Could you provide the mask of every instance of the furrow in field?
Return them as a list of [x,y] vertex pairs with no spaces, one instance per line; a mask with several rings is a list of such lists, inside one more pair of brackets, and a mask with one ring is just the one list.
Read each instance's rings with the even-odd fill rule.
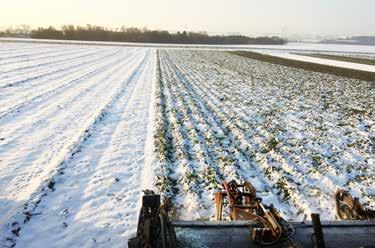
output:
[[[233,161],[236,161],[236,157],[231,157],[231,153],[227,154],[221,154],[223,159],[227,159],[229,162],[232,161],[231,163],[233,163]],[[235,172],[232,175],[232,178],[237,178],[233,175],[236,175],[236,169],[234,168],[233,167],[232,172]],[[175,85],[178,84],[180,85],[182,80],[181,79],[181,78],[176,81],[180,83],[174,83]],[[180,92],[184,89],[180,88],[177,90]],[[223,144],[228,143],[226,142],[222,142],[224,143],[220,145],[223,146]],[[230,167],[230,164],[227,164],[226,166],[229,167]],[[207,112],[205,114],[206,117],[208,117]],[[223,134],[221,137],[221,138],[225,138]],[[218,146],[216,147],[219,149],[222,147]],[[209,130],[206,130],[206,132],[209,132]],[[185,137],[188,139],[189,139],[189,137]],[[189,88],[188,86],[187,88]],[[212,126],[211,128],[213,128]],[[225,165],[224,163],[224,167]],[[208,193],[207,191],[206,193]],[[212,193],[211,191],[210,193]],[[238,160],[238,157],[237,158]],[[242,159],[243,161],[243,158]],[[220,165],[220,162],[219,163]],[[228,173],[228,170],[227,171]]]
[[[112,69],[110,68],[124,59],[119,53],[117,56],[110,56],[107,58],[102,58],[96,66],[85,73],[57,87],[57,88],[32,98],[19,106],[15,106],[15,109],[11,109],[5,113],[1,119],[1,122],[7,124],[8,128],[4,129],[10,134],[20,127],[23,128],[32,120],[37,121],[47,113],[51,111],[51,102],[59,107],[54,110],[59,112],[61,108],[65,108],[69,105],[65,103],[74,99],[78,99],[78,94],[89,91],[85,89],[90,89],[91,85],[89,80],[96,77],[101,73]],[[124,62],[127,60],[131,60],[135,53],[129,52],[130,56],[126,58]],[[35,111],[35,109],[39,109],[39,111]],[[14,127],[13,123],[17,123]],[[80,82],[86,82],[83,84]]]
[[[168,113],[168,117],[171,124],[172,132],[171,131],[172,136],[175,141],[175,147],[174,162],[170,166],[175,168],[175,173],[178,178],[180,187],[179,194],[175,196],[175,202],[181,202],[187,210],[185,214],[193,212],[197,214],[200,209],[203,210],[207,208],[206,206],[196,204],[202,202],[202,193],[198,185],[204,183],[200,180],[199,176],[201,164],[199,161],[199,154],[197,154],[197,140],[192,140],[191,135],[193,135],[194,130],[191,125],[188,114],[177,110],[177,109],[181,109],[181,103],[176,95],[176,88],[172,87],[175,83],[168,70],[166,70],[162,58],[160,64],[165,86],[164,94],[166,99],[165,111]],[[194,218],[201,218],[198,213]],[[177,125],[178,122],[181,125]]]
[[4,43],[0,42],[0,55],[3,54],[17,52],[23,52],[28,50],[35,49],[35,45],[26,44]]
[[[307,152],[302,149],[290,152],[284,148],[288,146],[281,146],[281,150],[277,147],[285,141],[285,128],[288,118],[283,111],[286,106],[282,103],[289,102],[281,97],[276,104],[262,100],[257,108],[266,110],[265,114],[270,110],[274,111],[271,119],[269,114],[262,116],[255,115],[256,119],[248,118],[254,114],[242,106],[248,102],[245,96],[252,96],[251,91],[247,91],[254,78],[249,77],[244,80],[238,80],[242,76],[230,71],[226,71],[217,66],[213,66],[210,62],[196,66],[194,59],[173,55],[181,70],[185,69],[185,74],[194,78],[195,76],[196,87],[201,88],[203,92],[210,92],[213,103],[213,107],[220,106],[220,110],[224,111],[227,118],[231,120],[234,133],[238,132],[245,145],[255,145],[252,149],[257,155],[257,162],[263,169],[266,176],[280,189],[282,194],[294,202],[294,207],[303,206],[304,211],[298,210],[298,214],[315,210],[326,213],[323,218],[333,219],[333,211],[332,196],[338,185],[343,186],[342,177],[343,170],[329,164],[324,161],[319,170],[310,167],[311,161],[310,155],[314,158],[314,153],[308,152],[307,157],[299,155]],[[266,97],[268,93],[279,98],[280,88],[267,89],[259,95],[259,87],[255,87],[255,100],[261,96]],[[371,185],[362,180],[362,185],[357,185],[360,192],[366,197],[371,191]],[[263,146],[273,140],[277,149],[262,155]],[[257,119],[263,119],[260,126],[248,124],[253,123]],[[306,139],[314,138],[311,134],[305,133]],[[256,133],[250,136],[245,134],[252,133],[255,128]],[[243,103],[238,108],[235,103],[239,102]],[[369,167],[364,165],[359,171]],[[263,84],[260,79],[256,84]],[[371,179],[371,172],[366,173]],[[319,134],[323,137],[327,134]],[[185,57],[189,54],[185,52]],[[250,106],[255,104],[250,102]],[[257,142],[253,143],[254,138]],[[309,101],[305,101],[304,105]]]
[[[10,43],[6,43],[0,42],[0,55],[9,54],[15,54],[13,53],[21,54],[26,52],[24,51],[33,50],[35,49],[35,45],[31,44],[24,44],[18,43],[20,44]],[[40,48],[44,47],[45,46],[40,46]]]
[[15,54],[24,54],[26,50],[27,51],[32,50],[36,50],[40,51],[40,49],[51,49],[63,46],[65,45],[55,44],[41,44],[33,43],[35,44],[20,43],[16,43],[0,42],[0,53],[3,54],[8,54],[6,53]]
[[16,59],[20,58],[33,56],[37,55],[46,54],[50,52],[56,51],[60,51],[66,49],[66,47],[62,46],[51,46],[49,47],[42,47],[42,49],[39,48],[41,47],[35,47],[31,48],[32,52],[28,53],[26,53],[23,51],[16,51],[16,54],[12,54],[9,56],[3,55],[1,56],[2,60]]
[[[237,124],[239,120],[238,116],[235,110],[235,106],[228,107],[220,101],[221,97],[226,97],[224,91],[218,90],[221,92],[220,98],[217,92],[216,93],[211,84],[209,89],[204,87],[201,80],[193,79],[191,81],[193,86],[197,87],[196,92],[202,92],[206,93],[205,97],[206,103],[209,106],[217,113],[224,126],[232,132],[233,136],[232,142],[238,146],[239,152],[241,152],[246,159],[248,164],[254,163],[255,162],[253,170],[256,171],[259,167],[258,174],[250,176],[255,177],[263,183],[266,187],[266,191],[270,191],[277,195],[282,195],[283,197],[279,198],[280,202],[284,202],[289,199],[296,208],[300,208],[293,211],[296,215],[297,212],[303,214],[306,210],[307,214],[311,211],[301,191],[301,193],[295,188],[295,184],[289,182],[290,178],[290,174],[284,174],[269,168],[277,168],[273,162],[272,151],[266,156],[260,156],[254,151],[261,146],[252,144],[251,142],[252,136],[250,139],[243,130],[249,130],[245,123]],[[260,144],[269,142],[266,138],[262,137]],[[246,165],[242,173],[246,175],[249,171]],[[226,123],[226,119],[232,120],[230,123]],[[184,75],[190,75],[186,70]],[[286,208],[284,212],[290,212]],[[266,137],[270,137],[270,136],[265,133]],[[196,75],[192,75],[193,78]]]
[[[334,218],[333,212],[334,206],[332,199],[333,194],[338,187],[347,187],[345,181],[355,175],[349,175],[345,169],[338,166],[334,166],[325,161],[317,161],[321,156],[318,151],[311,150],[307,151],[302,149],[289,149],[284,145],[281,150],[268,154],[273,160],[277,161],[276,166],[277,174],[294,184],[296,191],[306,196],[310,204],[313,211],[324,212],[323,217],[329,219]],[[288,137],[293,136],[293,131],[294,127],[291,127],[288,122],[288,112],[285,110],[288,105],[287,99],[279,93],[280,89],[276,89],[270,93],[278,98],[278,102],[273,106],[271,105],[272,113],[272,118],[268,120],[266,126],[271,126],[271,128],[263,128],[260,130],[264,137],[276,136],[278,142],[282,144]],[[371,185],[364,180],[362,185],[358,184],[354,187],[364,194],[365,200],[371,189]],[[231,95],[231,99],[236,98],[235,88],[227,89],[231,87],[227,86],[218,90],[222,94],[227,92],[227,96]],[[303,98],[304,102],[303,107],[309,109],[319,108],[316,103]],[[371,178],[372,177],[368,167],[365,164],[357,167],[357,172],[360,171]],[[304,132],[303,137],[307,141],[316,136],[308,132]],[[238,96],[247,86],[238,81]],[[244,110],[236,113],[245,120],[249,113]],[[336,114],[331,114],[334,122],[340,122],[340,116]],[[320,137],[324,137],[330,134],[316,130]],[[346,138],[343,138],[344,143],[340,144],[340,149],[345,150],[345,146]],[[313,115],[307,114],[311,116],[319,116],[320,112],[315,112]],[[235,106],[230,106],[231,111],[236,112]],[[243,122],[242,127],[251,121]],[[328,142],[334,144],[337,142],[333,140]],[[338,153],[335,156],[339,157],[343,155]],[[243,103],[246,99],[240,99]],[[332,120],[328,119],[328,125]],[[210,89],[214,88],[212,84]],[[245,129],[250,130],[251,127]],[[317,171],[317,166],[320,167]],[[297,154],[304,154],[303,156]]]
[[46,76],[53,75],[53,74],[73,67],[79,64],[82,59],[92,56],[99,56],[109,50],[104,50],[100,49],[99,51],[82,51],[82,54],[78,53],[78,56],[74,56],[68,59],[66,58],[62,60],[45,62],[43,65],[38,65],[28,66],[27,68],[10,70],[10,72],[2,72],[0,75],[0,87],[4,88],[7,87],[12,87],[29,81],[33,79],[41,78]]
[[[224,176],[227,179],[234,179],[241,180],[240,172],[239,165],[236,164],[238,160],[244,163],[244,157],[239,157],[239,155],[228,146],[230,142],[228,131],[224,129],[215,121],[215,117],[204,105],[198,96],[194,92],[185,79],[181,77],[171,61],[164,55],[162,60],[166,62],[168,66],[162,68],[168,75],[169,80],[175,88],[171,97],[177,104],[175,112],[181,112],[183,118],[171,121],[179,124],[186,123],[183,127],[188,135],[181,137],[185,140],[191,140],[194,144],[193,155],[197,161],[194,161],[197,165],[195,169],[195,174],[189,177],[190,173],[183,172],[180,181],[184,186],[189,188],[184,191],[192,190],[206,196],[212,196]],[[201,197],[197,200],[202,201],[206,200],[203,205],[201,202],[198,211],[203,218],[213,218],[214,211],[210,205],[212,205],[212,197]],[[189,183],[183,180],[187,176],[200,183],[199,187],[205,188],[203,193],[194,185],[189,185]],[[182,207],[185,216],[192,216],[192,209],[187,208],[189,212],[186,211],[186,206]],[[176,157],[177,163],[181,163],[181,158]],[[180,198],[184,199],[184,195]]]
[[[73,84],[91,75],[102,68],[108,67],[108,59],[114,59],[120,54],[115,55],[111,53],[101,57],[89,60],[83,61],[77,66],[73,66],[67,70],[62,70],[61,73],[55,73],[50,77],[46,77],[42,79],[35,79],[30,81],[21,87],[16,87],[6,88],[0,95],[4,100],[3,108],[0,108],[0,119],[5,117],[7,115],[16,111],[20,112],[22,108],[35,101],[51,94],[55,94],[62,91]],[[128,59],[133,55],[129,54]]]
[[226,178],[232,177],[236,179],[240,179],[240,178],[237,172],[237,168],[233,167],[233,162],[236,160],[227,145],[230,141],[228,139],[228,130],[223,128],[221,124],[217,122],[216,118],[209,109],[195,92],[186,81],[186,78],[181,77],[181,75],[175,64],[170,60],[168,54],[166,54],[165,59],[169,65],[169,70],[173,71],[172,74],[177,82],[180,82],[180,84],[176,84],[176,87],[179,87],[178,91],[184,91],[186,95],[190,97],[192,105],[188,105],[195,109],[190,111],[194,113],[200,112],[202,120],[206,125],[204,132],[210,134],[206,138],[209,142],[211,147],[207,149],[211,150],[211,155],[215,156],[217,161],[214,164],[210,165],[211,167],[218,166],[221,168]]
[[[90,135],[79,146],[79,150],[65,162],[63,173],[55,177],[54,192],[49,192],[36,210],[42,214],[33,217],[21,231],[17,246],[40,247],[53,243],[57,246],[67,247],[72,246],[99,246],[122,247],[127,238],[134,234],[137,223],[137,214],[140,203],[142,186],[149,184],[144,182],[153,178],[144,178],[144,174],[148,174],[151,168],[147,166],[146,147],[150,123],[152,90],[154,79],[155,57],[154,51],[150,50],[142,62],[136,67],[123,71],[123,79],[121,88],[105,109],[105,115],[89,131]],[[82,231],[85,235],[82,239]]]
[[[247,153],[252,153],[254,157],[254,153],[255,149],[260,148],[262,143],[266,144],[272,135],[272,133],[265,131],[261,133],[265,136],[257,137],[261,141],[259,145],[254,146],[251,142],[252,137],[247,136],[243,130],[249,130],[253,127],[248,126],[241,118],[241,114],[237,109],[230,101],[221,102],[219,98],[235,99],[235,96],[231,90],[232,95],[227,95],[225,89],[231,81],[235,80],[235,78],[227,78],[226,83],[226,87],[220,87],[215,90],[215,83],[210,84],[210,88],[204,87],[206,86],[203,82],[208,79],[197,79],[199,73],[191,74],[189,72],[191,68],[186,68],[186,70],[179,69],[184,71],[185,75],[188,75],[193,78],[191,81],[193,85],[198,88],[197,92],[201,91],[206,93],[206,99],[208,100],[208,104],[214,108],[217,106],[221,106],[216,109],[216,113],[222,111],[224,116],[231,121],[228,128],[230,128],[235,137],[240,141],[239,144],[247,148]],[[303,194],[299,194],[299,189],[295,189],[294,183],[291,183],[287,180],[291,180],[291,171],[289,168],[287,174],[282,173],[283,170],[275,171],[277,170],[269,170],[269,168],[281,169],[279,165],[277,168],[273,162],[275,153],[271,152],[265,157],[258,156],[259,164],[256,166],[262,165],[263,173],[266,173],[268,180],[277,179],[277,181],[273,187],[277,189],[282,183],[288,190],[285,192],[279,191],[278,194],[285,193],[284,197],[293,199],[293,205],[298,206],[305,206],[304,210],[310,211]],[[243,88],[239,82],[235,82],[239,87]],[[292,194],[289,198],[285,194]],[[267,184],[273,185],[272,181]],[[255,160],[250,157],[250,161]],[[302,174],[298,174],[293,176],[299,176]]]
[[[51,61],[51,60],[67,56],[78,53],[81,51],[85,50],[89,50],[88,48],[84,47],[75,47],[77,48],[69,49],[65,49],[53,51],[50,52],[46,55],[41,55],[33,57],[28,57],[20,60],[8,61],[0,60],[0,68],[2,72],[8,72],[12,70],[17,70],[19,69],[26,68],[29,66],[35,66],[37,61],[38,64],[42,64],[45,61]],[[94,50],[94,48],[91,49]]]
[[[18,139],[4,147],[7,151],[4,159],[7,166],[2,169],[2,182],[8,182],[8,185],[1,186],[5,189],[1,192],[1,198],[8,201],[0,206],[4,209],[1,223],[5,224],[4,219],[8,224],[15,215],[19,223],[21,218],[20,205],[29,200],[30,198],[37,202],[40,195],[38,188],[48,188],[50,184],[43,183],[49,180],[52,174],[57,172],[56,170],[69,154],[73,153],[80,141],[85,138],[87,134],[86,130],[95,122],[101,119],[102,112],[107,103],[111,101],[118,91],[124,77],[125,72],[134,70],[144,61],[143,57],[144,52],[140,52],[138,57],[131,61],[121,62],[116,66],[112,65],[110,68],[87,80],[80,82],[80,85],[87,85],[83,88],[69,89],[78,91],[80,96],[73,102],[67,93],[65,99],[63,95],[60,103],[65,102],[70,104],[69,108],[56,108],[59,103],[50,103],[47,109],[40,109],[44,112],[44,116],[50,115],[50,118],[40,119],[36,122],[27,130],[20,130],[19,132],[27,131],[28,140]],[[28,208],[32,208],[32,204],[28,204]],[[26,135],[18,135],[20,138]],[[124,57],[128,53],[124,53]]]
[[93,54],[93,52],[97,52],[106,50],[103,48],[99,49],[89,48],[83,48],[77,49],[64,49],[48,52],[47,55],[42,55],[45,57],[39,57],[33,58],[27,57],[22,60],[11,61],[6,63],[0,63],[0,71],[2,75],[2,78],[10,78],[16,75],[22,75],[33,71],[42,69],[48,65],[52,65],[56,63],[64,62],[68,59],[73,59],[76,55],[81,56],[85,54]]
[[39,78],[43,78],[45,76],[51,76],[55,73],[60,73],[66,70],[74,67],[78,65],[86,60],[105,55],[108,55],[111,51],[113,54],[113,49],[103,50],[105,49],[101,49],[96,51],[83,51],[76,56],[72,56],[68,59],[63,60],[62,62],[55,65],[51,65],[40,68],[32,68],[24,72],[17,70],[17,69],[10,73],[14,75],[6,75],[6,73],[1,73],[0,86],[5,89],[11,87],[17,86]]
[[[285,199],[289,199],[292,205],[299,209],[295,211],[295,214],[308,214],[315,209],[311,209],[313,206],[320,205],[328,206],[333,209],[332,201],[329,196],[323,203],[321,197],[318,201],[318,203],[310,207],[305,196],[311,194],[310,190],[306,191],[301,185],[308,185],[312,181],[305,178],[306,171],[303,172],[297,169],[287,161],[283,155],[279,155],[278,152],[272,151],[264,156],[257,154],[256,159],[258,160],[258,164],[263,168],[263,172],[271,182],[274,182],[274,187],[280,190],[277,194],[283,194]],[[243,114],[236,111],[236,106],[227,101],[220,107],[232,121],[233,119],[234,129],[250,130],[252,127],[248,126],[246,121],[241,123],[241,118],[237,118]],[[220,94],[226,98],[230,97],[235,99],[235,95],[232,88],[231,93],[227,95],[225,88],[219,87],[216,93],[214,83],[210,85],[210,89],[206,89],[206,91],[215,92],[212,100],[217,103],[218,98],[218,94]],[[272,136],[271,141],[275,133],[265,129],[260,131],[262,135],[257,137],[259,144],[267,144]],[[244,133],[239,137],[245,141],[245,145],[251,146],[251,140],[247,139],[246,134]],[[329,188],[325,191],[334,192],[338,188],[333,186]],[[327,185],[332,185],[333,182],[325,180]],[[226,87],[230,84],[230,80],[227,80]],[[272,118],[277,118],[276,113],[274,113]],[[320,174],[319,176],[322,181],[324,176]],[[237,83],[243,89],[244,85]],[[250,150],[254,151],[256,147],[254,147]],[[311,198],[310,202],[315,199]],[[200,84],[202,88],[204,84]]]
[[156,185],[164,198],[171,198],[174,194],[178,193],[177,180],[173,174],[173,170],[170,166],[174,159],[175,147],[173,144],[174,142],[171,130],[172,130],[171,125],[166,108],[167,105],[165,91],[165,84],[161,68],[160,50],[157,50],[156,69],[155,101],[155,124],[156,124],[154,137],[155,143],[155,153],[157,160],[157,169],[155,173],[156,177]]
[[[135,54],[124,59],[123,56],[114,57],[107,61],[100,67],[75,81],[71,86],[54,94],[50,95],[43,99],[38,100],[27,106],[22,111],[1,120],[4,139],[4,143],[0,146],[9,149],[17,146],[16,141],[21,139],[24,133],[33,132],[37,126],[39,129],[46,128],[55,128],[54,125],[59,125],[59,122],[45,122],[44,120],[54,119],[57,115],[61,121],[75,113],[70,110],[72,107],[82,105],[82,98],[87,97],[87,101],[94,92],[99,92],[107,86],[101,82],[110,77],[112,73],[123,66],[133,62],[135,58],[140,57]],[[7,154],[7,149],[3,149],[2,155]],[[40,138],[44,136],[36,135]]]
[[[28,55],[24,58],[18,59],[20,58],[8,59],[7,58],[6,54],[2,54],[0,51],[0,56],[1,60],[0,61],[0,65],[4,65],[10,63],[17,62],[21,63],[30,59],[30,60],[34,60],[39,58],[42,59],[46,56],[48,57],[54,54],[55,53],[60,53],[64,54],[63,50],[64,51],[68,52],[71,51],[75,51],[80,50],[86,48],[83,46],[74,46],[70,48],[66,48],[65,51],[63,46],[55,46],[54,49],[48,50],[50,49],[42,47],[38,48],[38,51],[43,51],[46,53],[44,54]],[[19,52],[21,49],[18,51]]]
[[[252,181],[258,189],[263,191],[263,197],[267,197],[273,200],[273,203],[277,206],[285,206],[280,198],[280,201],[271,194],[272,190],[272,185],[261,173],[262,171],[252,162],[253,158],[248,154],[249,148],[243,142],[243,137],[238,134],[228,122],[229,117],[226,113],[222,113],[218,103],[214,104],[207,100],[207,94],[202,97],[202,93],[198,89],[193,87],[194,90],[191,90],[206,108],[210,114],[223,131],[226,141],[221,144],[221,148],[227,146],[228,152],[228,157],[223,157],[230,162],[227,166],[234,166],[235,174],[240,173],[242,179],[252,178]],[[179,74],[180,79],[188,88],[194,86],[193,80],[189,82],[187,78],[179,72],[179,70],[174,64],[176,73]],[[224,176],[236,179],[236,177],[230,174]],[[285,213],[289,213],[290,211],[284,208]]]
[[[193,97],[190,97],[189,91],[184,88],[178,83],[172,83],[180,81],[172,67],[165,58],[165,54],[163,54],[163,64],[167,64],[162,68],[168,75],[167,77],[171,85],[176,88],[174,91],[174,95],[172,95],[172,99],[178,99],[180,102],[178,107],[182,112],[188,127],[191,127],[188,132],[192,137],[194,145],[196,148],[196,162],[201,164],[202,167],[200,173],[210,173],[213,181],[208,180],[205,177],[205,187],[213,189],[217,188],[217,179],[222,178],[225,170],[230,169],[224,165],[220,157],[228,152],[219,148],[222,140],[216,139],[216,136],[224,136],[221,130],[216,127],[214,122],[212,124],[212,119],[200,102]],[[236,174],[233,170],[232,175]],[[226,174],[230,173],[226,170]]]

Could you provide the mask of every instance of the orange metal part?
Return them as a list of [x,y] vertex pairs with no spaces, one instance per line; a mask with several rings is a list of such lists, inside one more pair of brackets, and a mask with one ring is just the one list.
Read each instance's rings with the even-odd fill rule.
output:
[[216,216],[216,220],[220,221],[223,220],[223,211],[224,199],[229,207],[229,216],[230,220],[251,220],[259,223],[260,228],[253,228],[253,239],[262,244],[272,244],[280,240],[284,236],[289,236],[289,229],[284,227],[287,222],[282,218],[276,209],[272,206],[266,206],[262,204],[262,199],[257,197],[255,188],[251,184],[250,182],[245,182],[240,184],[233,180],[232,181],[221,183],[224,191],[215,193]]
[[336,213],[338,218],[342,220],[366,220],[375,219],[375,211],[363,207],[358,198],[353,198],[349,192],[345,190],[341,189],[340,189],[335,192]]

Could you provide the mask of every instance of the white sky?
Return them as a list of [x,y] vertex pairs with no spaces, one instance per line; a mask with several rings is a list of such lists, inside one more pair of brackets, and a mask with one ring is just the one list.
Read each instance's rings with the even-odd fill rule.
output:
[[236,32],[248,34],[281,33],[284,27],[288,33],[335,35],[375,35],[375,0],[0,0],[0,26],[5,27],[10,25],[29,24],[34,27],[41,26],[71,24],[81,25],[90,24],[114,27],[126,26],[145,27],[152,29],[207,31],[212,32]]

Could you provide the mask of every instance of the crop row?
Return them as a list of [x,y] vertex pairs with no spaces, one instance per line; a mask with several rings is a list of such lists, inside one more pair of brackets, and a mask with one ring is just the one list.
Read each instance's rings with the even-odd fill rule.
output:
[[313,211],[321,212],[324,218],[330,219],[334,218],[333,192],[338,188],[347,188],[352,190],[368,204],[374,205],[374,162],[373,149],[374,139],[373,106],[368,104],[374,94],[374,90],[369,83],[280,66],[243,58],[222,52],[177,50],[163,50],[159,52],[158,65],[159,70],[157,96],[158,130],[156,137],[156,149],[161,169],[158,174],[158,187],[174,200],[176,212],[180,218],[213,218],[212,196],[214,191],[218,189],[221,181],[233,179],[251,181],[265,202],[272,203],[291,219],[302,219]]

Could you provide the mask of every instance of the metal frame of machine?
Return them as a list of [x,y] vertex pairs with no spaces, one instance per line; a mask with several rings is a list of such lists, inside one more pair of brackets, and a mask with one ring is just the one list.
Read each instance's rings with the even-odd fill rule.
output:
[[128,248],[136,248],[140,247],[149,248],[172,248],[176,247],[176,238],[175,233],[168,216],[169,204],[166,203],[162,205],[160,203],[160,195],[155,194],[152,190],[145,190],[144,195],[142,199],[142,206],[139,215],[138,221],[137,236],[128,240]]
[[360,202],[359,203],[359,198],[355,197],[353,198],[349,192],[345,190],[340,189],[335,193],[336,213],[338,218],[342,220],[366,220],[375,219],[375,211],[367,208],[364,208]]
[[269,206],[263,204],[261,198],[257,197],[255,188],[251,184],[250,182],[244,182],[242,185],[233,180],[229,182],[223,182],[222,184],[224,191],[215,193],[216,213],[216,221],[222,221],[224,199],[226,199],[228,203],[230,211],[229,215],[231,220],[249,220],[254,221],[259,224],[259,228],[254,228],[252,235],[253,240],[263,245],[271,245],[283,240],[289,239],[293,235],[294,229],[288,222],[283,219],[276,208],[272,204]]
[[[137,233],[136,237],[128,240],[128,248],[165,248],[184,247],[176,237],[175,229],[182,229],[184,233],[198,233],[197,238],[212,241],[208,247],[229,247],[250,247],[262,247],[266,246],[275,247],[308,247],[325,248],[325,239],[327,238],[329,244],[334,247],[353,247],[353,245],[360,245],[357,247],[365,247],[375,245],[375,222],[371,220],[375,219],[375,211],[363,207],[359,202],[358,198],[353,198],[348,191],[338,190],[335,195],[336,209],[338,218],[344,221],[320,222],[319,214],[311,214],[312,223],[290,223],[283,219],[277,209],[272,205],[264,205],[261,198],[257,197],[255,188],[248,181],[240,184],[235,181],[222,182],[223,191],[215,193],[216,222],[201,222],[177,221],[171,222],[168,215],[171,205],[167,200],[161,205],[160,196],[149,190],[144,191],[144,195],[142,199],[142,205],[139,215]],[[231,221],[222,221],[229,218]],[[189,247],[195,247],[191,243]],[[354,238],[349,237],[353,234]]]

